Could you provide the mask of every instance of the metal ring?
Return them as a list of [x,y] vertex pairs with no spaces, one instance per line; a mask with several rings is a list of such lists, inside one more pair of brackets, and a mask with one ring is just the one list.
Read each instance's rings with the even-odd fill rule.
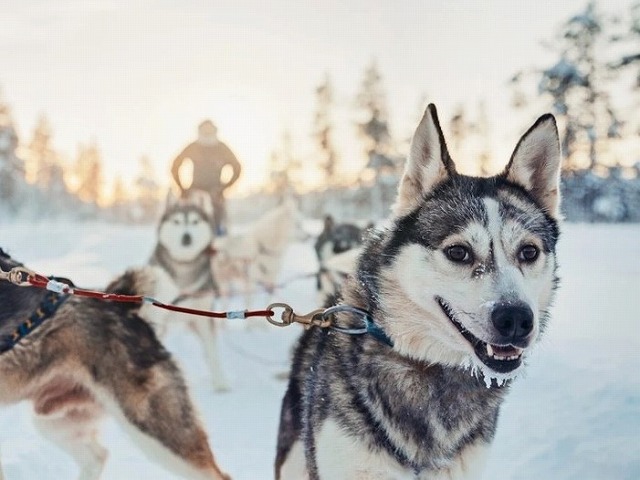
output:
[[[275,309],[281,308],[283,311],[279,320],[281,321],[275,320],[273,316],[269,315],[265,317],[269,323],[275,326],[282,327],[287,326],[291,324],[291,319],[293,311],[291,307],[284,303],[273,303],[267,307],[267,311],[273,311],[275,316]],[[285,314],[287,314],[289,318],[285,318]]]

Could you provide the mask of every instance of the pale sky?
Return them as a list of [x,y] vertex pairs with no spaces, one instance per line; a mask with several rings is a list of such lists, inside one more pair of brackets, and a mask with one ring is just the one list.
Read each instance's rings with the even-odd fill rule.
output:
[[[325,0],[316,2],[295,0],[122,0],[4,0],[0,2],[0,86],[12,109],[22,141],[28,141],[39,114],[46,113],[54,129],[54,147],[73,158],[77,143],[97,139],[110,177],[117,174],[132,178],[140,155],[148,154],[166,181],[171,160],[195,136],[197,123],[209,117],[218,125],[221,138],[234,150],[245,166],[241,190],[265,180],[267,158],[285,128],[292,132],[295,149],[303,156],[312,151],[309,137],[315,103],[313,93],[327,71],[332,77],[337,95],[338,140],[345,162],[360,166],[359,145],[348,142],[354,135],[352,104],[366,66],[376,58],[387,91],[393,134],[407,137],[416,123],[422,95],[438,106],[441,117],[449,119],[458,103],[473,105],[484,98],[491,116],[496,151],[507,156],[526,125],[509,110],[507,81],[520,67],[549,65],[553,57],[541,47],[542,40],[551,38],[560,22],[583,9],[586,0],[541,0],[525,2],[502,0],[433,2],[424,0]],[[609,11],[620,9],[629,3],[621,0],[601,5]]]

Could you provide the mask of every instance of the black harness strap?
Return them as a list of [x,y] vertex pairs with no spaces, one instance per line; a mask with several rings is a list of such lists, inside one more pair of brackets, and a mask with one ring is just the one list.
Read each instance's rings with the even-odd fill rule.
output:
[[67,299],[68,295],[59,294],[54,292],[47,292],[37,309],[34,311],[26,321],[19,325],[13,333],[0,339],[0,355],[10,350],[25,337],[32,332],[44,322],[55,314],[58,309]]

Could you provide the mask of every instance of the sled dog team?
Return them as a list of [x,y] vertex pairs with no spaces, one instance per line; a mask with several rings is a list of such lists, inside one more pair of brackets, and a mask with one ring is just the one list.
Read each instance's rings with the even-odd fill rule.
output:
[[[293,351],[289,380],[281,409],[274,473],[277,480],[341,480],[376,479],[455,480],[481,478],[484,460],[496,430],[499,410],[513,378],[518,375],[548,322],[549,310],[557,284],[556,244],[559,233],[559,177],[561,154],[555,119],[544,114],[519,140],[503,172],[487,179],[459,174],[448,151],[434,105],[428,107],[414,135],[388,228],[377,230],[335,223],[329,215],[314,246],[320,267],[316,283],[327,304],[349,306],[333,315],[333,326],[350,329],[368,325],[371,334],[347,335],[331,328],[304,330]],[[28,400],[33,404],[35,423],[41,433],[70,454],[80,466],[80,480],[99,479],[109,452],[97,440],[100,416],[111,415],[151,459],[184,478],[221,480],[230,478],[217,463],[181,372],[159,339],[174,316],[145,306],[63,295],[0,281],[0,402],[7,404]],[[126,272],[107,287],[108,292],[173,300],[193,308],[210,309],[213,295],[228,296],[239,286],[248,305],[256,287],[273,293],[287,243],[299,229],[297,209],[287,200],[242,234],[219,241],[213,237],[211,199],[198,195],[168,201],[157,231],[158,241],[147,267]],[[179,319],[199,336],[215,390],[229,389],[216,349],[215,322]],[[0,249],[0,266],[4,272],[22,264]]]

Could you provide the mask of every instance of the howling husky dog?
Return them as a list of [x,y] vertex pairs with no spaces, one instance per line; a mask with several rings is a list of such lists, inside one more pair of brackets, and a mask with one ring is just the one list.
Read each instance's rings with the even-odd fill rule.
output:
[[[105,302],[100,300],[60,295],[31,287],[20,287],[0,280],[0,403],[14,403],[25,400],[33,402],[36,425],[43,434],[72,456],[80,466],[80,480],[95,480],[99,478],[107,457],[107,450],[97,441],[98,421],[104,411],[113,415],[151,458],[187,478],[219,480],[229,479],[217,466],[208,444],[206,434],[195,412],[182,375],[169,354],[158,341],[152,329],[138,314],[139,304]],[[153,288],[154,278],[149,271],[129,271],[106,288],[109,292],[131,295],[147,295]],[[21,265],[0,250],[0,267],[6,271]]]
[[[163,300],[175,302],[178,298],[181,306],[203,310],[211,309],[217,290],[217,286],[212,274],[211,262],[213,237],[212,222],[213,208],[206,192],[194,191],[187,198],[179,199],[168,196],[167,206],[158,226],[158,242],[148,264],[155,269],[157,287],[154,295]],[[187,324],[200,340],[212,377],[213,385],[216,391],[228,391],[228,384],[222,368],[217,349],[216,323],[213,319],[190,316],[172,312],[161,312],[146,305],[141,315],[157,327],[159,333],[163,334],[169,325],[181,323]]]
[[321,480],[386,479],[442,480],[480,478],[487,449],[495,433],[499,409],[507,390],[508,380],[515,376],[544,328],[556,283],[556,242],[558,237],[560,148],[555,120],[551,115],[542,116],[520,140],[504,172],[491,178],[476,178],[457,173],[446,146],[434,106],[430,104],[415,134],[394,209],[393,226],[367,241],[353,280],[346,281],[340,302],[368,311],[369,316],[345,312],[334,315],[335,326],[354,328],[368,318],[371,335],[351,336],[329,329],[310,329],[304,333],[295,350],[289,385],[283,401],[275,467],[276,478]]

